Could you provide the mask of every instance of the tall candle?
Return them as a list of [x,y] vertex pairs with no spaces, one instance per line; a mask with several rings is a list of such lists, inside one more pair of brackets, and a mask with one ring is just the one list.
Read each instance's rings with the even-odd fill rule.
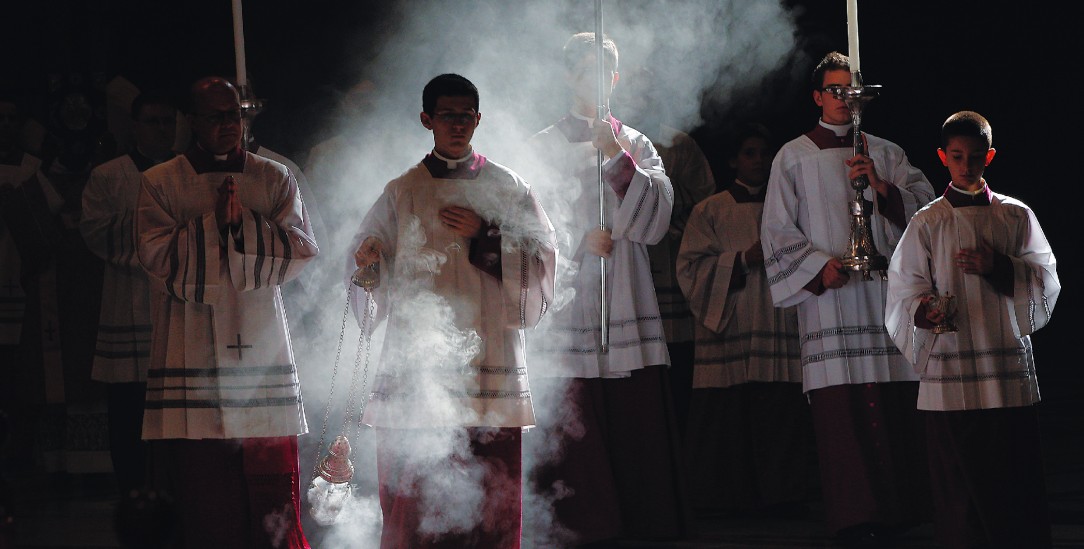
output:
[[857,15],[857,0],[847,0],[848,42],[849,51],[848,53],[850,64],[850,69],[852,73],[860,73],[859,41]]
[[243,87],[247,86],[247,72],[245,58],[243,24],[241,0],[232,0],[235,54],[236,68],[236,82],[239,87]]

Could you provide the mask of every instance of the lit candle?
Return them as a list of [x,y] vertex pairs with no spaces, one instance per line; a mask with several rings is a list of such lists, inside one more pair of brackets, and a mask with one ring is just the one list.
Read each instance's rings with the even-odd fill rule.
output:
[[860,72],[859,41],[857,15],[857,0],[847,0],[848,41],[850,68],[852,74]]
[[239,87],[243,87],[247,86],[247,72],[245,60],[243,24],[241,0],[232,0],[235,54],[236,68],[236,82]]

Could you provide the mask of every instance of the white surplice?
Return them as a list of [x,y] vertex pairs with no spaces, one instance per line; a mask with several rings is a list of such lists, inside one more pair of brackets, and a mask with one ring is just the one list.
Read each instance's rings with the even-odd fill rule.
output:
[[[571,114],[532,137],[531,144],[546,168],[536,167],[531,175],[554,221],[560,243],[571,252],[558,281],[558,296],[553,310],[541,327],[544,336],[533,339],[532,344],[545,358],[531,371],[546,377],[601,378],[622,378],[646,366],[671,364],[646,246],[658,243],[668,232],[674,200],[672,185],[652,141],[637,130],[614,120],[616,135],[626,150],[603,163],[605,218],[613,240],[612,254],[605,262],[608,326],[608,352],[601,352],[601,267],[599,257],[587,252],[582,239],[599,225],[599,193],[597,151],[591,142],[587,119]],[[615,186],[623,191],[622,197],[615,190]]]
[[82,196],[82,211],[79,228],[88,249],[105,262],[97,341],[90,379],[109,383],[146,381],[151,342],[150,290],[147,277],[138,260],[135,236],[135,215],[142,174],[131,155],[123,155],[96,167],[90,174]]
[[[301,434],[307,431],[298,378],[279,286],[292,279],[319,253],[295,180],[283,165],[249,153],[245,154],[243,172],[208,171],[199,174],[185,155],[145,171],[137,209],[138,256],[151,281],[153,328],[152,351],[144,425],[144,439],[273,437]],[[243,211],[240,231],[220,234],[214,213],[219,188],[227,176],[233,176]]]
[[[740,255],[760,238],[760,223],[764,202],[757,200],[736,201],[734,192],[749,193],[743,189],[723,191],[701,202],[694,208],[686,226],[677,260],[678,280],[697,321],[693,388],[727,387],[748,382],[800,382],[802,373],[795,306],[778,308],[773,305],[763,266],[744,268]],[[730,287],[736,269],[743,282]]]
[[[797,305],[802,349],[804,391],[845,384],[917,380],[914,371],[893,344],[884,327],[884,299],[888,284],[873,272],[873,280],[865,281],[858,272],[852,272],[849,281],[840,289],[829,289],[818,296],[804,288],[831,257],[841,258],[849,252],[850,225],[849,202],[854,198],[845,161],[854,155],[851,145],[820,148],[807,133],[784,144],[773,160],[765,201],[762,229],[765,265],[774,304],[781,307]],[[863,132],[879,176],[901,192],[904,221],[935,197],[933,189],[921,171],[911,165],[901,147],[889,141]],[[904,228],[888,221],[879,210],[880,195],[868,187],[863,194],[872,204],[870,231],[878,253],[890,257]]]
[[649,257],[662,320],[668,343],[694,341],[697,324],[679,285],[675,266],[685,227],[694,206],[715,193],[716,183],[708,161],[697,143],[689,134],[664,125],[659,130],[660,136],[652,142],[661,158],[667,175],[673,187],[674,197],[670,226],[665,237],[656,244],[648,246]]
[[[461,160],[446,160],[432,154],[387,185],[358,228],[346,262],[348,278],[355,268],[353,252],[368,236],[379,238],[383,247],[380,285],[370,294],[347,283],[359,326],[387,319],[384,345],[362,421],[376,427],[425,428],[458,426],[527,427],[536,424],[527,373],[537,365],[525,355],[525,330],[537,326],[553,297],[557,250],[552,226],[524,179],[507,168],[474,153]],[[454,233],[440,221],[440,209],[457,205],[475,211],[489,226],[486,237],[469,240]],[[500,244],[492,250],[475,250],[476,262],[471,261],[472,249],[484,239]]]
[[[919,212],[911,220],[891,259],[885,322],[893,339],[920,377],[919,410],[968,410],[1025,406],[1039,402],[1040,398],[1030,334],[1048,324],[1061,288],[1053,252],[1032,210],[1019,200],[992,192],[990,205],[955,207],[941,197]],[[976,248],[984,241],[1011,261],[1013,274],[1013,296],[1003,295],[981,276],[966,274],[955,265],[955,254],[964,248]],[[923,295],[933,292],[957,295],[957,311],[952,320],[959,332],[939,334],[915,326],[914,316]]]
[[[42,232],[39,228],[53,223],[51,217],[59,212],[63,205],[63,199],[42,172],[40,159],[28,154],[21,154],[16,162],[10,164],[0,163],[0,187],[7,187],[4,192],[18,193],[18,198],[12,198],[11,208],[26,208],[22,213],[35,220],[33,224],[22,226],[13,226],[17,221],[7,214],[0,218],[0,345],[17,345],[21,339],[23,322],[26,308],[26,296],[22,287],[23,263],[17,240],[21,238],[24,242],[23,246],[37,245]],[[42,291],[49,295],[41,295],[52,307],[51,311],[43,311],[43,322],[50,318],[56,323],[56,302],[55,291],[50,289],[50,284],[55,284],[55,269],[50,266],[43,275]],[[42,249],[42,254],[49,255],[53,251]],[[59,339],[55,345],[59,350]]]

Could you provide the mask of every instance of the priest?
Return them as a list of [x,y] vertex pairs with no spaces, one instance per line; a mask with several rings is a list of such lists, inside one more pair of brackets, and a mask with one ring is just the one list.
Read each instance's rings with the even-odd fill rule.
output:
[[196,140],[183,154],[144,173],[136,214],[139,260],[151,280],[153,329],[143,436],[151,441],[155,470],[164,474],[164,486],[176,499],[183,547],[270,547],[275,538],[283,535],[283,547],[308,548],[299,519],[300,495],[297,436],[307,431],[297,373],[279,286],[294,278],[319,251],[295,180],[284,165],[243,151],[239,97],[236,88],[223,77],[206,77],[191,86],[189,120]]

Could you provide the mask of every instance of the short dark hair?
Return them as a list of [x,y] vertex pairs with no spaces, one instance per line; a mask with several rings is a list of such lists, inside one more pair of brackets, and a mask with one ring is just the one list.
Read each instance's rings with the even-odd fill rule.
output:
[[141,93],[131,102],[130,113],[132,120],[139,120],[143,108],[150,105],[168,107],[177,111],[177,105],[174,98],[163,92],[156,90]]
[[433,78],[424,87],[422,96],[423,112],[429,115],[433,115],[438,97],[471,97],[474,101],[476,111],[478,111],[480,103],[478,89],[471,81],[460,75],[452,73],[446,73]]
[[[563,54],[563,60],[566,70],[573,70],[584,56],[589,54],[594,55],[596,51],[595,32],[581,32],[573,35],[566,42],[562,50]],[[609,69],[616,72],[618,68],[619,54],[616,44],[611,38],[603,33],[603,47],[606,65]]]
[[948,117],[941,127],[941,146],[943,150],[947,146],[949,140],[954,137],[972,137],[984,141],[988,150],[992,145],[992,127],[986,118],[974,111],[960,111]]
[[733,159],[738,156],[744,145],[745,141],[751,138],[762,138],[770,149],[774,148],[771,132],[764,124],[757,122],[747,122],[739,126],[731,142],[727,152],[727,159]]
[[837,51],[832,51],[825,55],[816,66],[812,74],[811,84],[812,90],[820,90],[824,85],[824,76],[826,72],[833,70],[845,70],[850,72],[849,57]]

